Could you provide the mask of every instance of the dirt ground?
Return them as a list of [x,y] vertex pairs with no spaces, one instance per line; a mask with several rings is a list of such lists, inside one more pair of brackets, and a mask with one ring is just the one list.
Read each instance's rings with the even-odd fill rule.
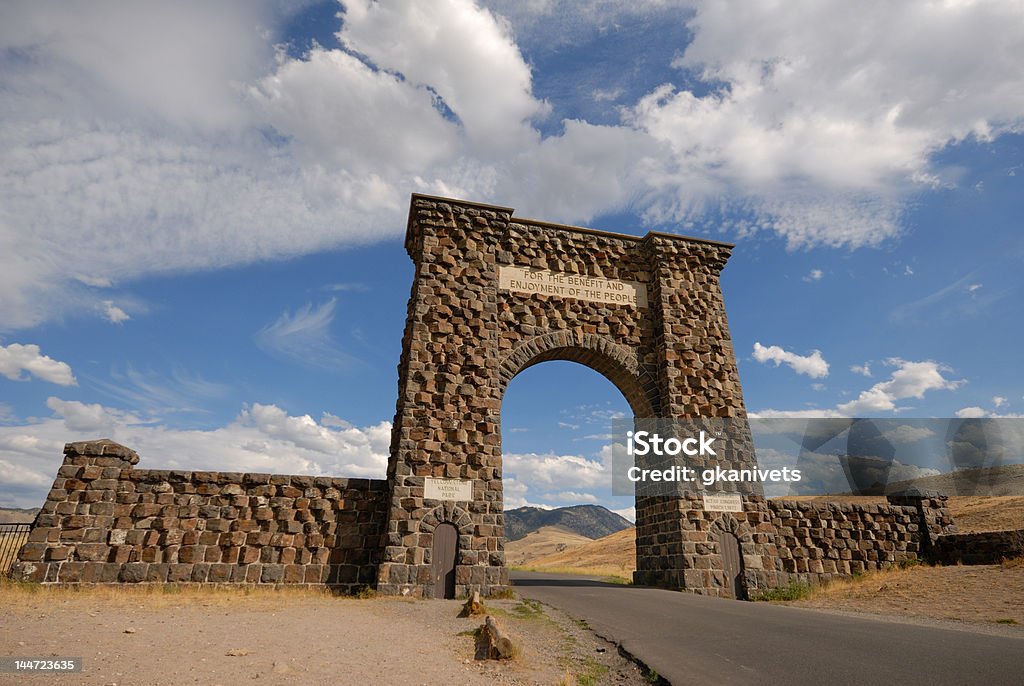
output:
[[0,684],[241,684],[257,682],[280,684],[621,684],[636,686],[647,683],[638,667],[617,653],[616,649],[552,609],[516,600],[488,601],[487,605],[520,647],[518,654],[509,661],[476,660],[473,632],[483,617],[459,618],[459,601],[421,601],[386,598],[358,599],[334,597],[311,591],[255,591],[231,589],[169,591],[105,588],[82,590],[14,587],[0,586],[0,655],[84,657],[84,672],[72,674],[0,675]]
[[810,597],[786,603],[798,606],[881,616],[888,618],[923,619],[962,624],[964,628],[1000,628],[1000,632],[1024,636],[1024,559],[1000,565],[950,566],[924,566],[873,573],[857,579],[837,581],[814,591]]

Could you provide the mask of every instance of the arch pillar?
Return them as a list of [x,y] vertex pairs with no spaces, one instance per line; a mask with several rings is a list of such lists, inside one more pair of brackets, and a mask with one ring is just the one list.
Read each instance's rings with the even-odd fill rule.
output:
[[[501,400],[509,382],[523,369],[543,361],[559,359],[579,362],[603,374],[623,393],[637,417],[743,417],[745,412],[719,285],[719,274],[732,248],[727,244],[655,232],[639,237],[515,218],[512,209],[416,194],[412,197],[405,246],[415,266],[399,368],[399,389],[388,470],[390,509],[383,559],[379,569],[377,590],[386,594],[426,595],[430,577],[426,522],[436,520],[438,508],[459,508],[460,536],[458,575],[460,589],[488,594],[506,587],[500,423]],[[638,568],[651,571],[653,580],[666,585],[685,585],[678,556],[665,570],[661,545],[678,550],[685,540],[685,517],[678,500],[644,499],[637,499]]]

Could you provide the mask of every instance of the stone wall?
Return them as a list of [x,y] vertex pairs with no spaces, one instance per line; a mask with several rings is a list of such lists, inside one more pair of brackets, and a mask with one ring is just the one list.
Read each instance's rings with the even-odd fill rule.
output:
[[1024,556],[1024,530],[1006,530],[1005,531],[979,532],[941,535],[937,538],[934,551],[935,561],[945,564],[998,564],[1003,560]]
[[[913,560],[926,559],[927,547],[927,528],[916,505],[877,504],[869,505],[805,501],[769,501],[772,525],[775,530],[782,571],[788,574],[790,579],[815,583],[870,570],[883,569]],[[933,509],[930,504],[924,509],[929,512]]]
[[[660,568],[640,569],[634,575],[635,582],[683,589],[705,595],[732,597],[719,547],[720,534],[732,534],[738,539],[742,560],[743,586],[748,596],[795,581],[816,584],[870,570],[883,569],[910,561],[936,561],[936,540],[952,539],[949,533],[955,529],[943,495],[892,496],[889,504],[862,505],[820,501],[770,500],[755,495],[742,497],[743,512],[706,511],[700,494],[688,494],[681,498],[652,498],[647,510],[653,515],[637,525],[637,543]],[[681,540],[674,535],[682,522]]]
[[63,463],[13,571],[18,579],[43,582],[170,582],[278,584],[325,584],[346,592],[375,584],[387,511],[387,482],[378,480],[245,473],[137,470],[138,454],[123,446],[105,440],[67,444]]

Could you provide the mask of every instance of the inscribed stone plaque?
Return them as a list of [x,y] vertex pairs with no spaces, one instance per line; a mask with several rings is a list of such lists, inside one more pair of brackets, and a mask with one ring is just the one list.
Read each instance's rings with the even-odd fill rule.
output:
[[461,501],[472,501],[472,481],[468,480],[442,479],[427,477],[424,484],[424,498],[431,499]]
[[737,512],[743,512],[743,506],[740,494],[714,495],[708,495],[703,495],[704,509],[708,511]]
[[643,308],[647,307],[647,298],[646,285],[636,281],[607,279],[582,275],[555,272],[547,270],[508,266],[499,266],[499,289],[516,293],[531,294],[536,293],[601,303],[620,304]]

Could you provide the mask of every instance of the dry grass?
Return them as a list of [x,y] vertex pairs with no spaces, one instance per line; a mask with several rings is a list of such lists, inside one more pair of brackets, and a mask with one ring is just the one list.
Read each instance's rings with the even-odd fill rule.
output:
[[1024,496],[951,496],[949,500],[949,507],[960,532],[976,532],[1020,529],[1024,529]]
[[625,580],[631,579],[635,564],[635,529],[630,528],[611,535],[584,543],[578,547],[539,557],[522,566],[524,570],[556,573],[565,573],[607,577],[615,577]]
[[531,564],[535,559],[578,548],[591,542],[589,538],[582,536],[562,527],[554,526],[547,526],[531,532],[519,540],[506,542],[505,549],[506,561],[510,566],[517,567]]
[[57,605],[62,603],[86,600],[105,606],[122,606],[162,608],[180,605],[200,605],[206,607],[236,606],[240,604],[281,603],[299,599],[318,599],[353,598],[335,594],[322,586],[290,586],[272,587],[236,585],[205,585],[143,584],[124,585],[108,584],[86,585],[46,585],[18,582],[3,577],[0,581],[0,605],[7,610],[35,607],[41,602]]
[[1002,560],[1001,566],[1006,569],[1024,569],[1024,556],[1020,556],[1022,557],[1018,557]]
[[794,601],[793,605],[842,610],[849,610],[889,616],[921,617],[984,624],[1024,624],[1024,559],[1018,558],[999,565],[951,566],[919,566],[902,569],[896,568],[871,572],[857,577],[841,579],[810,589],[802,599]]

